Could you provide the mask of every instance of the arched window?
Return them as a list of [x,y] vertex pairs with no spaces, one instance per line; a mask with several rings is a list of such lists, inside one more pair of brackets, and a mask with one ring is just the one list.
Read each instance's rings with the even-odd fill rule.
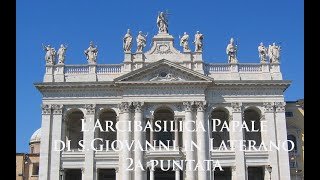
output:
[[81,149],[83,148],[79,145],[79,141],[83,140],[83,132],[81,131],[82,125],[82,121],[80,120],[84,118],[84,115],[81,110],[74,110],[67,115],[66,130],[66,140],[70,140],[70,149]]
[[[117,115],[115,111],[113,110],[105,110],[101,112],[98,119],[100,123],[103,130],[104,131],[100,131],[99,127],[95,129],[96,135],[97,137],[103,139],[101,143],[101,141],[96,141],[99,142],[95,145],[99,145],[96,147],[100,147],[100,144],[103,144],[103,147],[105,150],[107,143],[104,141],[109,140],[109,148],[111,148],[111,145],[113,141],[117,140],[117,134],[115,124],[116,126],[116,121]],[[106,129],[106,121],[110,127],[111,123],[112,123],[112,128],[110,128]],[[114,130],[116,131],[113,131]]]
[[[293,142],[294,147],[292,151],[295,151],[296,153],[297,149],[297,144],[296,137],[293,135],[288,135],[287,139]],[[292,143],[288,142],[288,150],[292,149]]]
[[[160,109],[155,111],[154,116],[154,123],[156,123],[156,121],[160,121],[157,123],[162,127],[160,132],[153,132],[154,134],[154,140],[156,140],[156,145],[159,145],[160,140],[161,141],[166,145],[168,144],[167,141],[168,140],[169,140],[169,145],[172,146],[173,144],[174,136],[174,132],[170,132],[171,126],[171,125],[170,121],[174,121],[174,114],[171,110],[164,108],[165,109]],[[164,128],[165,127],[164,123],[166,123],[167,127],[167,133]],[[156,129],[155,125],[152,126]]]
[[[255,146],[260,146],[261,144],[261,129],[260,118],[260,114],[254,109],[249,108],[244,111],[244,120],[249,130],[249,131],[246,129],[244,129],[245,133],[246,146],[248,147],[249,146],[249,142],[250,140],[254,142],[255,142]],[[258,130],[258,132],[254,132],[257,130]]]
[[[213,147],[217,148],[220,147],[221,143],[224,142],[228,147],[229,145],[228,139],[229,141],[230,139],[230,137],[228,129],[224,128],[222,128],[224,124],[227,124],[228,128],[229,126],[229,120],[228,122],[229,115],[228,111],[224,109],[214,109],[211,114],[210,127],[212,132],[211,134],[211,138],[213,138]],[[215,126],[217,127],[212,127],[214,126],[213,119],[218,119],[222,122],[219,124],[218,125],[218,120],[214,120],[216,121]]]

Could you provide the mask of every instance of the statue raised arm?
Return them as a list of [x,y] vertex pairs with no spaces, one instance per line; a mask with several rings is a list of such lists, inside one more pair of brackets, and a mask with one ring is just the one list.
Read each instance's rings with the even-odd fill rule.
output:
[[46,52],[45,56],[46,64],[49,65],[53,65],[55,64],[56,56],[56,50],[49,45],[45,46],[43,44],[43,48]]
[[146,39],[148,35],[147,33],[147,35],[143,35],[141,30],[140,32],[139,30],[139,33],[136,39],[137,43],[137,52],[142,52],[144,47],[146,46]]

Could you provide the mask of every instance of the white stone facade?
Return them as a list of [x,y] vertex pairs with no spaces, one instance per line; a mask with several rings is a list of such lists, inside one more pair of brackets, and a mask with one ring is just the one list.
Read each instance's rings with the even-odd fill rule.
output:
[[[228,115],[228,121],[243,122],[245,110],[254,109],[259,115],[259,120],[266,123],[267,131],[260,134],[262,141],[284,142],[287,137],[283,93],[291,82],[282,79],[279,63],[262,62],[258,64],[243,64],[239,63],[219,64],[205,63],[202,57],[202,52],[180,52],[173,45],[174,37],[166,33],[159,33],[153,37],[153,47],[145,53],[141,52],[133,53],[126,51],[124,55],[124,60],[122,64],[107,64],[67,65],[63,64],[51,65],[46,65],[46,71],[43,82],[34,84],[43,95],[42,118],[42,138],[40,154],[40,180],[56,180],[60,178],[68,179],[60,170],[75,169],[81,169],[82,179],[87,180],[103,179],[98,176],[98,169],[111,169],[115,170],[117,180],[155,180],[160,179],[153,170],[145,171],[139,170],[127,171],[128,163],[127,158],[133,158],[135,162],[140,160],[147,169],[151,159],[193,160],[200,161],[210,159],[219,160],[222,166],[231,168],[231,180],[250,180],[248,168],[253,167],[261,167],[263,171],[263,179],[269,179],[270,175],[264,167],[268,165],[272,166],[271,180],[290,180],[288,153],[284,150],[276,151],[242,151],[234,150],[240,145],[236,144],[232,148],[209,153],[209,141],[210,133],[201,131],[191,132],[174,133],[173,137],[178,141],[178,148],[173,148],[168,151],[111,151],[96,152],[91,149],[82,152],[76,150],[59,152],[54,150],[54,140],[60,140],[65,141],[69,114],[76,110],[80,110],[84,116],[86,128],[90,129],[94,127],[94,122],[89,119],[97,119],[104,110],[114,110],[118,122],[131,122],[135,121],[144,123],[148,120],[153,121],[156,110],[163,109],[168,109],[173,112],[175,123],[179,121],[200,123],[204,124],[206,129],[210,130],[209,122],[215,109],[224,109]],[[181,173],[177,168],[174,174],[174,180],[204,180],[215,179],[213,171],[185,171]],[[117,140],[136,140],[141,141],[153,139],[154,134],[140,131],[134,132],[117,132]],[[97,136],[96,132],[90,130],[83,132],[83,138],[87,146]],[[245,140],[244,131],[229,132],[230,140]],[[194,151],[190,151],[185,148],[189,146],[192,139],[200,148]]]

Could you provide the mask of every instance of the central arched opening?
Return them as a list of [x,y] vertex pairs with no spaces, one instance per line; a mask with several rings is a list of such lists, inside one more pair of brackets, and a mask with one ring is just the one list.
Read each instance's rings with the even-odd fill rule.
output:
[[[227,110],[223,108],[217,108],[212,111],[211,116],[212,120],[209,122],[211,123],[210,126],[212,131],[211,136],[212,139],[213,137],[213,147],[215,148],[219,148],[223,142],[225,145],[229,147],[229,143],[230,137],[229,132],[225,125],[227,125],[227,127],[229,127],[229,123],[228,118],[229,120],[229,115],[228,110]],[[212,122],[215,121],[215,123]]]
[[[78,109],[74,110],[71,110],[73,111],[69,112],[66,118],[66,139],[64,140],[69,141],[70,141],[70,149],[82,149],[82,148],[79,144],[80,141],[83,140],[82,121],[83,118],[84,120],[84,115],[82,111]],[[67,143],[66,143],[67,145],[69,144]]]
[[[161,142],[166,145],[173,146],[174,134],[174,132],[170,132],[170,130],[174,128],[172,125],[174,126],[174,114],[171,109],[166,108],[163,108],[156,110],[154,114],[154,123],[153,127],[156,129],[158,128],[156,127],[161,127],[161,130],[158,132],[154,132],[154,140],[156,140],[156,146],[159,146],[160,141]],[[169,140],[169,144],[168,142]]]
[[[105,148],[106,150],[106,146],[109,145],[108,147],[110,150],[112,142],[116,141],[117,139],[117,134],[115,124],[116,126],[116,121],[117,115],[115,111],[111,109],[105,109],[107,110],[103,110],[99,115],[98,119],[101,125],[103,131],[99,130],[101,129],[99,128],[95,130],[96,134],[96,139],[97,137],[102,139],[102,141],[98,141],[97,146],[98,147],[102,146],[104,150]],[[109,143],[106,143],[106,140],[109,140]],[[106,127],[109,126],[108,128]]]
[[259,110],[253,107],[251,108],[249,108],[244,111],[244,121],[248,128],[246,129],[245,130],[245,136],[246,144],[247,148],[250,148],[252,146],[260,146],[262,141],[261,135],[260,112]]

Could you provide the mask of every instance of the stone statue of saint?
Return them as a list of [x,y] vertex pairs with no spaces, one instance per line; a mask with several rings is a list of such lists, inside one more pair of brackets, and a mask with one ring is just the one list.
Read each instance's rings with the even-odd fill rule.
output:
[[131,52],[132,44],[132,39],[133,39],[130,33],[130,29],[128,29],[126,34],[125,35],[123,39],[123,48],[125,52]]
[[67,46],[66,48],[62,43],[57,53],[58,55],[58,64],[64,64],[66,51],[67,50]]
[[195,52],[202,52],[203,48],[203,34],[199,33],[199,31],[197,31],[195,35],[194,43],[195,45]]
[[137,43],[137,52],[142,52],[144,47],[146,46],[146,39],[148,35],[147,33],[147,35],[143,35],[141,30],[140,32],[139,30],[139,33],[136,39]]
[[168,20],[165,13],[164,12],[160,12],[160,13],[157,18],[157,24],[159,31],[157,32],[162,33],[168,33]]
[[238,61],[236,57],[237,49],[237,45],[234,44],[234,40],[232,37],[230,40],[230,43],[227,45],[226,52],[228,56],[228,63],[237,63]]
[[189,51],[190,51],[188,44],[189,35],[185,32],[184,31],[184,35],[180,38],[180,37],[179,35],[180,41],[180,46],[182,46],[184,51],[184,52]]
[[45,46],[43,44],[43,48],[46,52],[45,58],[47,66],[48,65],[54,65],[56,60],[56,50],[49,45]]
[[84,51],[85,56],[86,55],[88,63],[91,64],[95,64],[97,59],[98,49],[96,45],[95,47],[92,41],[91,41],[89,46],[87,50]]
[[280,58],[280,52],[281,48],[280,46],[276,46],[276,44],[274,43],[271,45],[269,45],[268,54],[271,63],[278,63]]
[[268,49],[264,46],[262,42],[261,42],[259,47],[258,45],[258,50],[260,59],[261,61],[259,62],[267,62],[267,53]]

